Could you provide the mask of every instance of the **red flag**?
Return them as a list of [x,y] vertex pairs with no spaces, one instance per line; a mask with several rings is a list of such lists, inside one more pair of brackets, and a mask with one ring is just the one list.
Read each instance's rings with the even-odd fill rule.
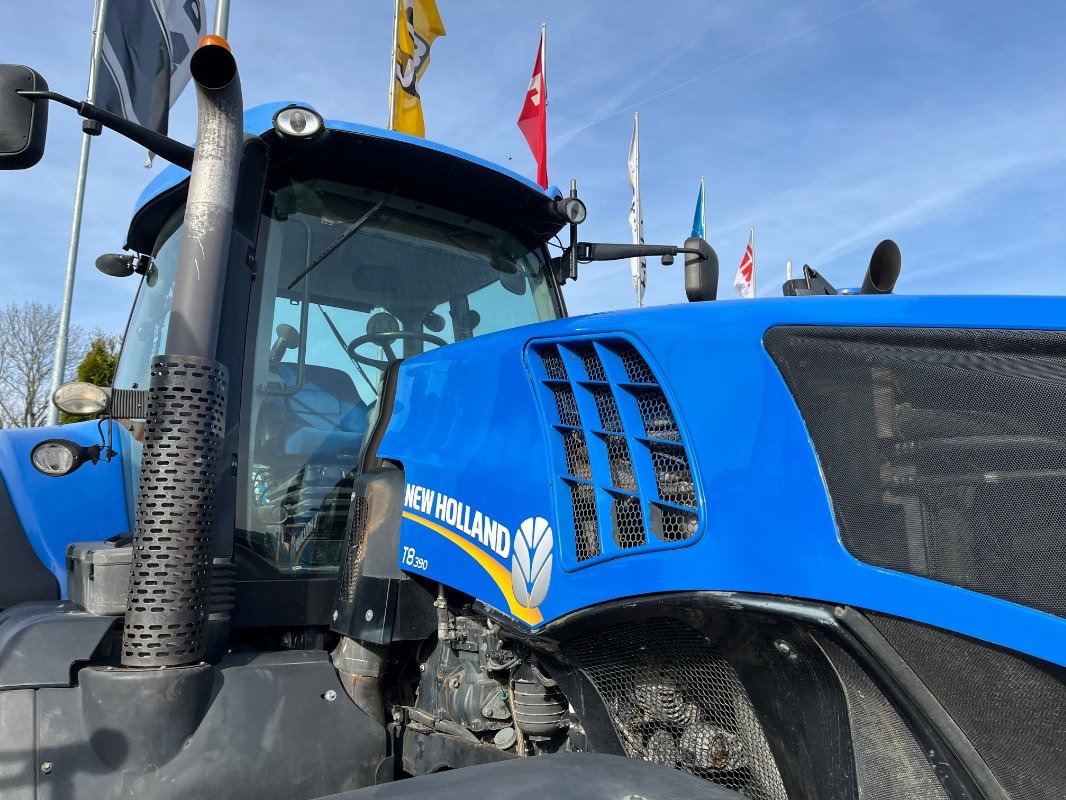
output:
[[744,298],[753,298],[755,294],[754,232],[753,227],[750,232],[748,244],[734,280],[734,289]]
[[547,165],[546,106],[547,96],[544,63],[545,33],[542,27],[541,40],[530,83],[517,124],[525,137],[537,163],[537,183],[543,188],[548,189]]

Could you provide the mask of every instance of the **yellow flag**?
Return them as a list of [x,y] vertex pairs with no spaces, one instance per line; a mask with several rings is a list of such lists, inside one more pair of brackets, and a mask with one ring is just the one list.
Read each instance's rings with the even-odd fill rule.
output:
[[434,0],[397,0],[398,5],[391,115],[390,125],[391,129],[419,137],[425,137],[424,117],[417,86],[419,80],[429,64],[431,44],[437,37],[447,34]]

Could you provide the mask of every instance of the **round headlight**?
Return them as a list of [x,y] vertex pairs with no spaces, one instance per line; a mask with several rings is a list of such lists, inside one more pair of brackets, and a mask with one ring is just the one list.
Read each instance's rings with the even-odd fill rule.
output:
[[85,382],[76,381],[67,383],[59,387],[53,395],[52,401],[55,406],[65,413],[78,416],[84,416],[98,414],[108,407],[110,400],[109,392],[101,387]]
[[294,138],[309,138],[320,132],[324,126],[323,120],[319,114],[308,107],[294,106],[289,106],[278,111],[273,118],[273,127],[281,135]]
[[587,210],[583,202],[578,197],[568,197],[566,198],[559,198],[553,201],[552,208],[553,212],[562,222],[572,224],[580,224],[584,222],[587,216]]
[[31,453],[31,460],[35,468],[42,473],[49,476],[61,476],[69,474],[79,467],[85,460],[84,448],[68,440],[47,440],[35,446]]

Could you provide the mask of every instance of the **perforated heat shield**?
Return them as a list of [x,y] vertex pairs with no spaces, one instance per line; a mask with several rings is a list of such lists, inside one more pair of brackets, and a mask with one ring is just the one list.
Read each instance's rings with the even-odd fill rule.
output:
[[194,663],[204,655],[205,626],[210,608],[211,536],[215,520],[219,457],[223,440],[226,381],[226,367],[213,360],[188,356],[159,356],[152,365],[140,491],[137,506],[130,588],[123,641],[122,661],[125,666],[161,667]]

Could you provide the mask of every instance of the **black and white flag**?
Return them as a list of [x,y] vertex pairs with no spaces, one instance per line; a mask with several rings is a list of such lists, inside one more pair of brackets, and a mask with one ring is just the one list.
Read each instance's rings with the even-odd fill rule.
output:
[[163,134],[167,134],[169,111],[190,79],[189,58],[205,29],[204,0],[109,0],[103,24],[103,37],[95,104],[107,110]]

